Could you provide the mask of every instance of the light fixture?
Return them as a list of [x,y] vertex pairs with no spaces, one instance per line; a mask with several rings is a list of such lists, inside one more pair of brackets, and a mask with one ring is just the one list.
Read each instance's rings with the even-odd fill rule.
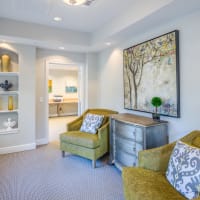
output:
[[54,21],[62,21],[62,18],[60,17],[54,17],[54,19],[53,17]]
[[111,44],[111,42],[106,42],[105,44],[108,46],[112,45]]
[[76,6],[80,5],[84,5],[88,6],[95,0],[63,0],[63,2],[69,5]]
[[65,48],[62,46],[59,47],[60,50],[64,50]]

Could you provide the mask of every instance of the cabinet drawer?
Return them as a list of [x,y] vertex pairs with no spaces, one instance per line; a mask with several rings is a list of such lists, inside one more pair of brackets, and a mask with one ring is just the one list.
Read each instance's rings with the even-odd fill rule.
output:
[[115,158],[115,162],[120,162],[122,165],[127,166],[135,166],[137,161],[137,156],[132,154],[129,154],[125,152],[118,149],[115,153],[116,153]]
[[115,131],[116,135],[118,135],[124,138],[128,138],[140,143],[144,142],[143,141],[143,131],[141,127],[136,127],[138,126],[131,125],[116,121],[115,124]]
[[118,137],[116,137],[116,149],[119,149],[130,154],[135,154],[137,155],[139,151],[143,150],[143,144],[135,142],[128,140]]

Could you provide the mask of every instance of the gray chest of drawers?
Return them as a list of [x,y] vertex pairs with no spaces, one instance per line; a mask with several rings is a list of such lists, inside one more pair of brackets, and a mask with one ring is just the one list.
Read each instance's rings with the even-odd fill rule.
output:
[[129,114],[123,113],[125,114],[119,114],[111,115],[110,120],[110,163],[116,164],[114,165],[121,170],[123,166],[137,166],[138,160],[138,152],[141,150],[148,149],[156,147],[161,146],[168,143],[168,123],[165,121],[155,121],[150,118],[136,115]]

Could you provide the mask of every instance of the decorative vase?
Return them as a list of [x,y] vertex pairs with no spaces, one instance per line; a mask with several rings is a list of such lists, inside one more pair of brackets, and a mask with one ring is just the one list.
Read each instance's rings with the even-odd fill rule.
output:
[[8,72],[9,70],[10,61],[10,57],[7,55],[2,55],[1,59],[2,69],[3,72]]
[[160,121],[160,114],[156,113],[152,113],[152,117],[154,121]]
[[8,99],[8,110],[13,110],[13,96],[9,96]]
[[12,86],[12,83],[9,83],[8,80],[5,80],[4,83],[0,83],[0,87],[4,89],[4,91],[8,91]]

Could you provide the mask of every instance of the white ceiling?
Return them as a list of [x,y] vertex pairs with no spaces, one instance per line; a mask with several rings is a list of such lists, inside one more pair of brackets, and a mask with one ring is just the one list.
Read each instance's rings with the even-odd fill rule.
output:
[[[97,30],[108,22],[120,16],[132,6],[139,1],[137,0],[96,0],[89,6],[79,6],[75,7],[64,4],[62,0],[1,0],[0,13],[0,17],[3,17],[23,21],[36,23],[68,29],[86,32],[92,32]],[[61,22],[54,22],[53,19],[56,16],[62,17],[63,21]]]
[[[64,4],[62,0],[1,0],[0,11],[0,19],[3,18],[43,25],[51,27],[56,27],[57,29],[61,29],[65,31],[75,31],[79,34],[88,34],[90,40],[84,48],[87,46],[88,50],[98,50],[103,48],[102,42],[113,41],[120,38],[126,37],[128,32],[134,31],[134,25],[138,29],[145,26],[147,27],[153,24],[158,24],[170,19],[184,15],[200,8],[200,0],[96,0],[89,6],[72,7]],[[61,17],[63,20],[59,22],[52,21],[54,17]],[[38,46],[42,46],[41,40],[38,44]],[[31,39],[26,36],[26,40]],[[59,46],[55,43],[55,47]],[[81,50],[81,43],[79,47]],[[0,36],[2,35],[0,30]],[[64,40],[62,44],[65,44]]]

